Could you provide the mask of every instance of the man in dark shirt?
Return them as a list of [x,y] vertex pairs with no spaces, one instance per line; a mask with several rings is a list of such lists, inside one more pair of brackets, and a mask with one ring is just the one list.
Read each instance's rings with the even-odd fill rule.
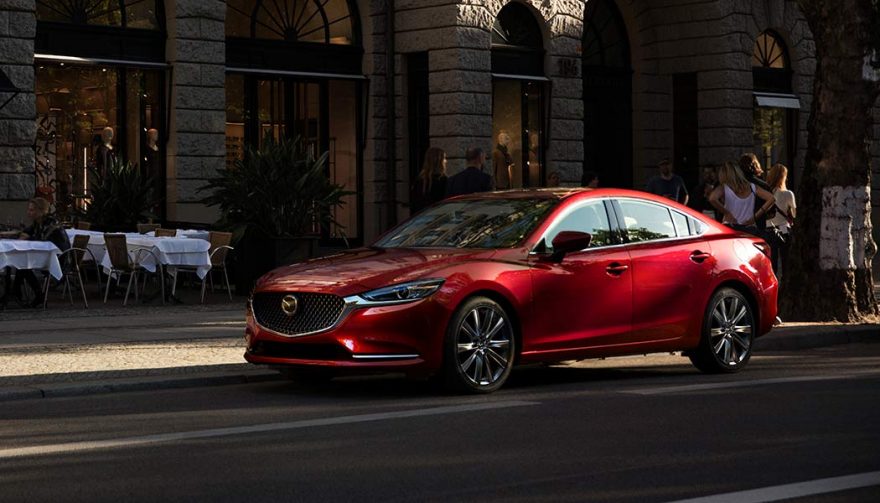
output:
[[676,201],[687,206],[689,195],[684,182],[681,177],[673,173],[671,162],[666,158],[658,163],[659,174],[651,178],[647,185],[647,191]]
[[492,190],[492,180],[490,176],[482,171],[486,158],[486,154],[482,149],[474,147],[469,149],[466,154],[467,168],[448,179],[447,188],[447,195],[448,197],[479,192],[483,192]]

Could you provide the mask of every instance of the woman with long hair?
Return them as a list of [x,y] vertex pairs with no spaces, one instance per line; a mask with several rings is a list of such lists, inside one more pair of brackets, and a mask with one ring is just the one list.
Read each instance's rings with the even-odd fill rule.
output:
[[775,203],[777,210],[775,216],[767,221],[768,227],[775,227],[783,238],[774,263],[774,267],[777,271],[781,271],[781,267],[786,261],[790,244],[789,235],[796,216],[796,205],[794,193],[787,188],[787,179],[788,169],[780,163],[776,163],[769,169],[768,182],[775,199]]
[[[754,183],[749,182],[736,164],[731,162],[725,162],[721,167],[718,174],[719,185],[712,191],[709,197],[710,204],[723,215],[722,223],[753,234],[757,234],[756,221],[765,215],[775,202],[773,194]],[[754,210],[756,198],[764,201],[758,210]]]
[[446,172],[447,158],[444,150],[436,147],[427,148],[423,165],[415,183],[415,192],[417,195],[412,205],[415,211],[431,205],[443,199],[446,194],[447,176]]

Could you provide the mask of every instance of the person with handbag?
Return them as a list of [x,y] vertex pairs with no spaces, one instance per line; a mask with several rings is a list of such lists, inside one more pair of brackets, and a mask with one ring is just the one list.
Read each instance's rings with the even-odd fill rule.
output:
[[788,169],[780,163],[775,163],[769,171],[768,181],[775,199],[776,215],[767,222],[768,226],[776,229],[782,239],[778,252],[773,262],[774,270],[781,276],[782,268],[786,261],[790,245],[790,234],[796,215],[796,205],[794,193],[788,189],[786,184],[787,180]]

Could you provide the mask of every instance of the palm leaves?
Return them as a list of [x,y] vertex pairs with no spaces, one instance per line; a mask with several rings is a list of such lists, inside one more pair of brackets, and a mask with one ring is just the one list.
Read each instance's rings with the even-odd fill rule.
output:
[[331,182],[325,172],[327,152],[315,159],[300,138],[275,140],[268,136],[260,148],[247,147],[243,159],[237,161],[232,169],[221,169],[216,172],[220,175],[198,190],[212,192],[201,201],[209,206],[218,206],[222,212],[221,226],[231,229],[240,237],[248,227],[254,227],[264,235],[274,237],[296,237],[316,234],[332,226],[341,227],[334,217],[334,209],[344,204],[343,197],[350,194],[341,186]]
[[161,201],[155,194],[153,177],[143,175],[137,167],[120,159],[113,159],[102,176],[93,166],[89,168],[90,185],[89,190],[89,202],[82,214],[83,218],[109,228],[126,228],[133,229],[139,221],[158,218],[151,210]]

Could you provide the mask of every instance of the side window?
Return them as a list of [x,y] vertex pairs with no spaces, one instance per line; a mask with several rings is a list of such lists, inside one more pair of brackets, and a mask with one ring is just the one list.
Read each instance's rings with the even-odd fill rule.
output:
[[679,237],[687,236],[691,234],[689,230],[688,222],[688,218],[684,215],[676,211],[671,211],[672,216],[676,231]]
[[545,243],[548,251],[552,251],[552,241],[561,231],[577,231],[590,233],[592,237],[590,248],[604,246],[611,244],[611,230],[607,214],[603,202],[595,201],[586,204],[575,209],[570,213],[555,223],[545,236]]
[[619,204],[622,211],[627,235],[630,242],[639,242],[660,239],[676,237],[675,227],[669,209],[657,204],[628,200],[620,200]]
[[699,235],[703,234],[706,230],[706,225],[702,222],[696,219],[689,218],[690,227],[692,235]]

